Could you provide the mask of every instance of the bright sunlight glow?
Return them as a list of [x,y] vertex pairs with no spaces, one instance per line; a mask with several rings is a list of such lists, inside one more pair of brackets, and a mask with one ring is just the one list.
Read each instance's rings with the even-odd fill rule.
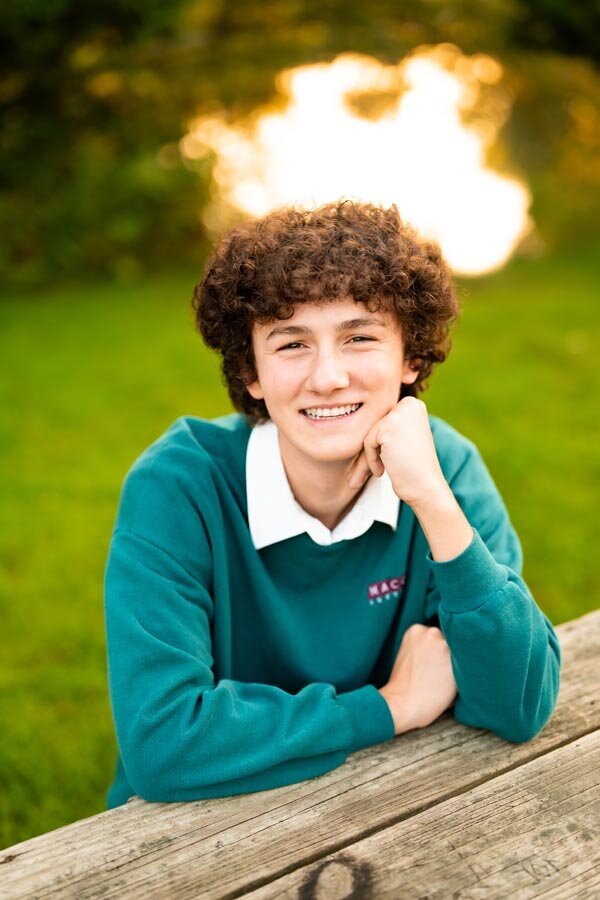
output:
[[[292,204],[306,208],[340,198],[367,200],[385,206],[396,203],[402,217],[414,225],[420,233],[438,241],[453,271],[462,274],[476,275],[502,267],[533,225],[527,211],[531,200],[527,187],[518,179],[496,173],[486,166],[486,156],[510,110],[510,95],[497,89],[503,70],[494,58],[481,54],[469,58],[451,45],[419,49],[395,66],[385,66],[370,57],[344,54],[329,63],[303,66],[281,72],[277,80],[278,93],[288,98],[286,108],[256,110],[255,116],[240,125],[227,124],[224,118],[213,115],[195,119],[180,144],[183,157],[192,161],[215,153],[214,177],[219,192],[205,213],[205,225],[216,232],[222,227],[223,204],[259,217],[275,207]],[[482,94],[491,85],[497,87],[486,114],[476,115]]]

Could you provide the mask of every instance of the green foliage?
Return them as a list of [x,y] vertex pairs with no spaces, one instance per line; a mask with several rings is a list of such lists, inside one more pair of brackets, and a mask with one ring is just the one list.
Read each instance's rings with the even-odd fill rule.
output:
[[517,13],[509,31],[516,45],[537,48],[551,48],[562,53],[596,60],[600,60],[600,5],[597,0],[592,0],[567,3],[562,0],[521,0],[517,7]]
[[[107,689],[102,593],[104,567],[123,477],[137,455],[181,414],[215,417],[231,410],[216,360],[194,332],[189,300],[198,271],[133,286],[98,286],[4,300],[0,352],[7,373],[0,383],[0,488],[4,514],[0,522],[0,599],[4,658],[0,673],[0,719],[4,728],[0,749],[0,846],[5,846],[104,810],[104,795],[113,775],[114,744]],[[600,606],[599,563],[595,548],[598,474],[598,399],[595,375],[600,318],[595,298],[600,262],[595,255],[515,262],[495,276],[462,284],[463,314],[449,359],[434,373],[424,398],[431,412],[446,419],[477,443],[500,489],[523,544],[526,579],[538,603],[556,624]]]
[[556,54],[519,54],[507,60],[505,85],[517,99],[502,136],[509,149],[510,156],[529,184],[533,194],[532,215],[549,250],[596,246],[600,211],[600,80],[596,67],[586,60],[568,60]]
[[357,51],[392,64],[422,44],[453,43],[466,53],[487,52],[497,55],[506,69],[502,87],[514,100],[514,112],[494,153],[509,167],[517,166],[531,181],[535,196],[534,210],[544,240],[551,248],[584,240],[597,219],[600,202],[599,146],[600,75],[584,57],[597,58],[597,5],[560,5],[551,0],[447,0],[409,0],[400,7],[392,2],[266,0],[259,4],[243,4],[233,0],[113,0],[92,6],[67,0],[10,0],[0,6],[0,103],[3,127],[0,137],[0,280],[22,288],[107,273],[122,279],[196,260],[205,241],[200,216],[211,189],[211,162],[193,165],[181,158],[177,145],[190,119],[199,112],[222,110],[235,117],[274,97],[274,77],[282,68],[329,60],[342,51]]
[[0,146],[0,227],[5,236],[0,251],[0,275],[25,287],[79,273],[111,272],[128,275],[142,269],[175,264],[196,254],[202,235],[196,215],[207,184],[186,169],[168,147],[180,138],[181,120],[177,102],[172,103],[170,84],[155,69],[151,52],[157,41],[173,36],[180,4],[118,0],[90,7],[67,0],[30,2],[3,6],[0,15],[0,99],[3,104],[3,128]]

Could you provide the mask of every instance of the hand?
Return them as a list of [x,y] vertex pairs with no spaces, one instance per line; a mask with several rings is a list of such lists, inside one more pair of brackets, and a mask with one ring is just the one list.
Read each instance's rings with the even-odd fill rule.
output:
[[360,487],[372,473],[379,478],[386,470],[390,478],[395,492],[399,498],[409,504],[417,504],[438,493],[448,491],[448,486],[439,463],[432,435],[425,402],[410,396],[402,399],[388,413],[372,426],[363,442],[363,448],[356,459],[350,472],[348,482],[351,487]]
[[457,689],[452,668],[449,648],[439,628],[413,624],[404,634],[388,683],[379,691],[388,703],[394,721],[395,735],[417,728],[422,728],[432,723],[452,704],[457,694]]

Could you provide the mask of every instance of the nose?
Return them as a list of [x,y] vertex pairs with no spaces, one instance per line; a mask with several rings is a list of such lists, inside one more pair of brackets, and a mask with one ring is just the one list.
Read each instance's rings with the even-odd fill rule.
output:
[[350,380],[345,361],[340,354],[332,350],[324,349],[316,354],[306,381],[306,388],[320,394],[326,395],[338,388],[344,388],[348,386]]

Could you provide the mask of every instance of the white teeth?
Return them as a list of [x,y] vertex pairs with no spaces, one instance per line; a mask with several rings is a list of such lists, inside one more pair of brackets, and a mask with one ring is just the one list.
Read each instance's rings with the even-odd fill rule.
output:
[[357,404],[331,408],[330,409],[322,408],[313,408],[305,409],[303,413],[312,418],[316,418],[337,417],[349,414],[357,410],[361,405],[361,403]]

